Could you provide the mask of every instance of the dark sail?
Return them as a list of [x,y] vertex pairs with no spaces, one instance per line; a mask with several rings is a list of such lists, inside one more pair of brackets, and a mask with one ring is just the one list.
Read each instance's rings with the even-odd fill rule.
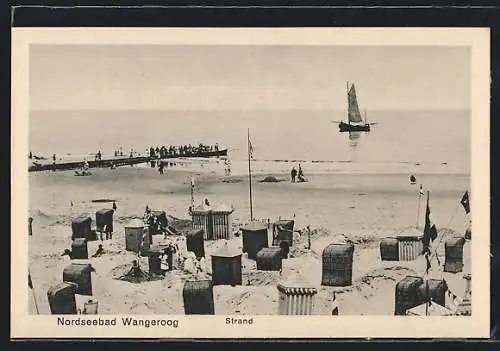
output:
[[355,88],[354,84],[352,84],[351,87],[348,92],[348,118],[350,123],[359,123],[363,122],[362,116],[361,116],[357,100]]

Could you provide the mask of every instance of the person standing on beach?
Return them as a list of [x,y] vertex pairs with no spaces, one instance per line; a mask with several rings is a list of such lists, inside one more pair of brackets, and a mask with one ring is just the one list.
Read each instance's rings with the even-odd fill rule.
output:
[[292,166],[291,175],[291,182],[294,183],[295,183],[296,175],[297,175],[297,171],[294,166],[293,168]]
[[149,225],[150,221],[151,213],[151,211],[148,205],[146,205],[145,214],[144,212],[143,220],[146,225]]
[[160,268],[162,272],[163,275],[166,275],[167,270],[169,269],[168,264],[168,252],[167,248],[165,248],[160,260]]
[[52,157],[53,163],[52,163],[53,165],[53,171],[56,171],[56,156],[54,153]]
[[112,208],[116,213],[117,207],[116,203],[114,200],[113,202]]
[[298,181],[300,182],[304,182],[305,180],[303,172],[300,164],[299,163],[298,174]]
[[177,251],[176,245],[175,245],[171,243],[167,246],[166,250],[167,256],[168,271],[172,271],[173,269],[173,257],[174,255]]

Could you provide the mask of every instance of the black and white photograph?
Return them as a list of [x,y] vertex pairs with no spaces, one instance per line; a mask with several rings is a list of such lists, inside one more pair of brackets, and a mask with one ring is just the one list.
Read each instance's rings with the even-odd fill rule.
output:
[[16,156],[27,206],[20,210],[15,242],[28,260],[13,270],[28,281],[24,317],[57,316],[62,324],[78,318],[119,317],[119,326],[173,327],[183,319],[150,319],[156,316],[225,316],[220,325],[259,325],[259,318],[292,316],[308,318],[325,317],[331,327],[339,324],[343,317],[385,317],[401,324],[437,316],[470,328],[490,307],[479,307],[489,289],[486,255],[489,249],[488,159],[489,123],[488,96],[475,99],[488,89],[489,64],[477,71],[478,55],[489,51],[474,46],[473,38],[489,44],[489,31],[463,29],[454,36],[443,29],[415,29],[407,36],[387,30],[366,28],[360,31],[312,29],[281,31],[258,29],[228,32],[199,30],[184,41],[177,30],[109,36],[73,31],[44,32],[43,39],[25,43],[21,82],[27,90],[17,98],[26,122]]

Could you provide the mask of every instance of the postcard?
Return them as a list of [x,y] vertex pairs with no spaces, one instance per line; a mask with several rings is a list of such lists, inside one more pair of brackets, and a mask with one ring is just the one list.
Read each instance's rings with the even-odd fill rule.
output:
[[485,338],[489,336],[490,287],[489,124],[490,77],[489,32],[487,28],[16,28],[12,29],[12,193],[11,338],[105,337],[154,338]]

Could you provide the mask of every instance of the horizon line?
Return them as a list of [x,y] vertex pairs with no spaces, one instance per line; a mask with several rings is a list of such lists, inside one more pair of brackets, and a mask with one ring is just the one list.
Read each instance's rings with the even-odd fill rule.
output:
[[[84,108],[68,109],[59,109],[29,109],[29,113],[38,112],[280,112],[278,111],[287,112],[300,112],[304,111],[311,112],[345,112],[347,109],[330,109],[326,108],[322,109],[315,109],[301,108],[297,109],[275,108],[262,108],[252,109],[240,108],[218,109],[211,109],[170,108],[160,109],[162,108],[154,109],[142,108],[120,109],[88,109]],[[415,108],[414,109],[408,108],[396,108],[392,109],[388,108],[376,108],[372,109],[364,108],[368,112],[397,112],[401,111],[410,112],[424,111],[428,112],[439,111],[451,111],[470,112],[472,108],[453,108]]]

